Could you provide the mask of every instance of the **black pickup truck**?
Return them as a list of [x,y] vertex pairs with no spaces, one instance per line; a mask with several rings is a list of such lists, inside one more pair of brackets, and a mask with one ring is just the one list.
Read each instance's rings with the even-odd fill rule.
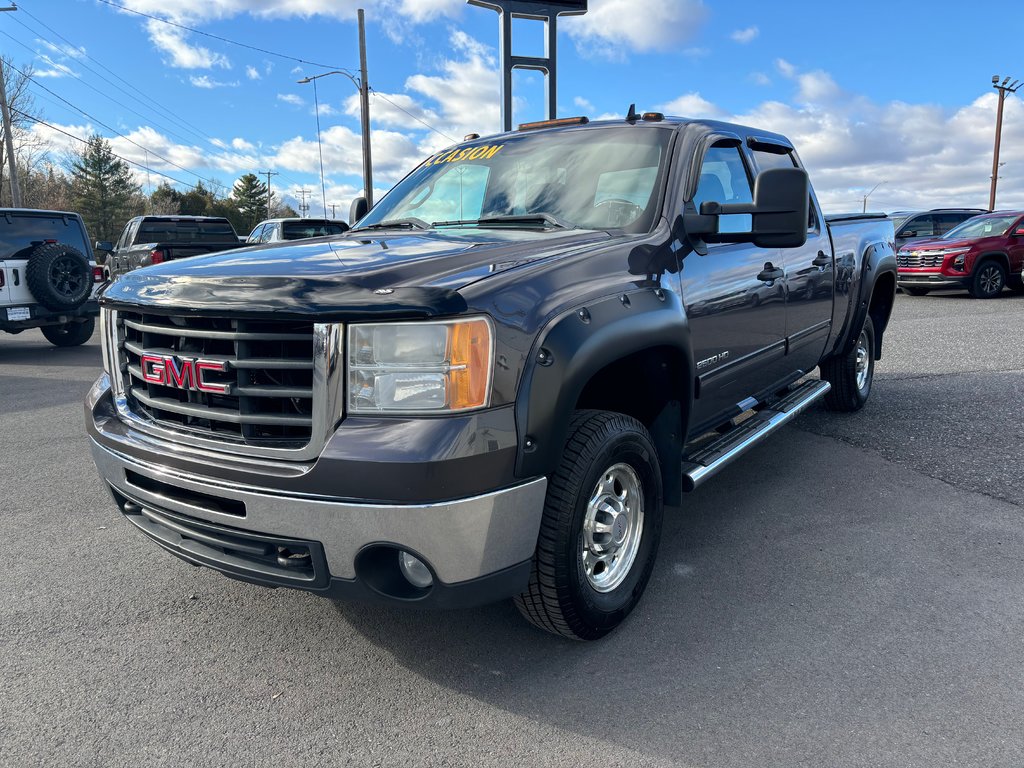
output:
[[108,287],[101,302],[105,371],[86,398],[86,417],[95,461],[120,511],[152,541],[182,559],[251,583],[433,607],[465,606],[512,597],[528,621],[573,639],[596,639],[619,625],[640,599],[655,562],[665,505],[678,506],[692,490],[820,398],[833,410],[856,411],[868,398],[897,287],[892,224],[882,216],[825,221],[791,142],[777,134],[720,122],[674,119],[651,112],[637,119],[589,124],[578,118],[469,141],[429,157],[342,237],[191,259],[133,272]]
[[132,219],[127,223],[117,243],[99,242],[95,243],[95,251],[103,256],[104,277],[109,280],[134,269],[163,263],[178,259],[243,247],[229,220],[219,217],[185,216],[140,216]]

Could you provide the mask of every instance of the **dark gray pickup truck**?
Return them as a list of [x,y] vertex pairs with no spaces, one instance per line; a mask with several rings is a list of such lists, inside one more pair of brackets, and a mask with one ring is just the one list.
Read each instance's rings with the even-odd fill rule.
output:
[[590,124],[577,118],[468,141],[427,158],[344,236],[190,259],[131,272],[110,286],[101,300],[105,371],[87,396],[86,416],[95,462],[121,513],[155,543],[184,560],[256,584],[413,605],[454,608],[512,597],[525,617],[543,629],[575,639],[596,639],[615,628],[640,600],[656,559],[664,507],[685,504],[685,495],[820,398],[833,410],[856,411],[868,398],[897,287],[892,224],[881,216],[825,221],[790,141],[776,134],[720,122],[674,119],[650,112],[638,119]]
[[103,256],[104,277],[109,281],[126,272],[142,267],[165,263],[173,260],[243,247],[230,222],[226,218],[195,216],[151,216],[134,217],[126,225],[117,243],[99,242],[95,243],[95,250]]

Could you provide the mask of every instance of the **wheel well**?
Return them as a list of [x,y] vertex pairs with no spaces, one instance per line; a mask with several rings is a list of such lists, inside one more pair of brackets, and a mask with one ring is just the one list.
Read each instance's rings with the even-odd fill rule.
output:
[[871,318],[875,334],[875,346],[874,355],[876,360],[880,360],[882,356],[882,340],[893,309],[895,296],[896,278],[894,274],[887,272],[879,276],[874,287],[868,310],[868,314]]
[[619,359],[607,365],[592,376],[584,387],[575,405],[575,409],[595,409],[622,413],[637,419],[648,428],[658,450],[664,483],[665,502],[671,505],[678,504],[681,486],[681,461],[684,438],[687,432],[686,417],[690,406],[693,380],[686,359],[680,350],[669,346],[659,346],[646,349]]
[[999,252],[991,252],[980,255],[975,262],[974,269],[976,270],[983,262],[995,260],[999,262],[1004,268],[1008,277],[1010,274],[1010,269],[1009,260],[1006,254]]

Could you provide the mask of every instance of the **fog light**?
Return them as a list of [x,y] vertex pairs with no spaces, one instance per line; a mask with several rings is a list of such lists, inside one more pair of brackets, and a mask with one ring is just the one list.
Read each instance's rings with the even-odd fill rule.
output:
[[426,564],[418,558],[411,554],[405,551],[399,551],[399,565],[402,574],[410,584],[418,588],[425,589],[432,586],[433,578]]

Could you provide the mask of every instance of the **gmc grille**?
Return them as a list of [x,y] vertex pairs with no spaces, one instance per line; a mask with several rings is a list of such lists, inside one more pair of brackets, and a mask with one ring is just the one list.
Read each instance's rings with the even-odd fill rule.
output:
[[[207,439],[256,447],[298,449],[310,444],[314,426],[315,335],[313,322],[228,319],[118,312],[122,343],[119,353],[127,406],[133,414],[161,427]],[[224,370],[207,371],[207,380],[213,385],[226,385],[226,393],[213,393],[147,381],[143,374],[142,355],[181,359],[200,359],[224,364]]]

